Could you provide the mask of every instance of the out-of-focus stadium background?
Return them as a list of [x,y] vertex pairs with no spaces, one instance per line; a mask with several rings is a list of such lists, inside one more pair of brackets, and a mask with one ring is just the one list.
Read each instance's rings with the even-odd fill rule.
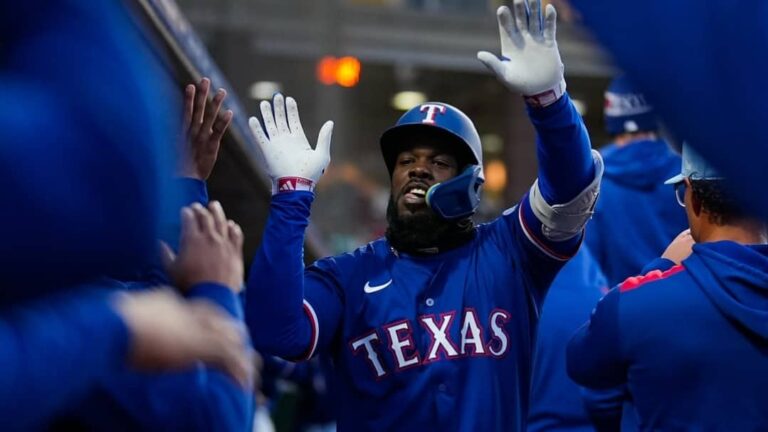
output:
[[[308,258],[347,250],[381,234],[385,226],[384,216],[388,195],[388,178],[378,150],[378,136],[409,107],[425,100],[440,100],[461,108],[474,120],[483,140],[487,182],[480,219],[491,218],[520,197],[535,176],[534,136],[520,98],[507,92],[474,56],[479,49],[498,50],[498,33],[494,12],[500,2],[496,0],[246,0],[137,0],[175,61],[171,68],[180,85],[205,74],[230,92],[229,105],[237,114],[210,185],[211,193],[245,229],[247,237],[246,251],[252,252],[258,244],[269,195],[258,161],[260,156],[247,127],[247,117],[258,112],[258,103],[278,90],[298,99],[305,130],[313,143],[320,125],[329,118],[335,121],[331,165],[319,184],[319,197],[314,204]],[[581,110],[597,148],[607,140],[602,127],[602,93],[614,71],[608,59],[579,24],[579,18],[564,0],[550,0],[559,10],[558,40],[566,70],[569,91]]]

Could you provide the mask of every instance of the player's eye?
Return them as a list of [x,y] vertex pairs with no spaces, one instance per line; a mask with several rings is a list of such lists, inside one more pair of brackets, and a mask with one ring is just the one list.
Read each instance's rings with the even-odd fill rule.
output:
[[451,166],[451,164],[447,161],[443,159],[434,159],[433,162],[436,165],[441,168],[450,168]]

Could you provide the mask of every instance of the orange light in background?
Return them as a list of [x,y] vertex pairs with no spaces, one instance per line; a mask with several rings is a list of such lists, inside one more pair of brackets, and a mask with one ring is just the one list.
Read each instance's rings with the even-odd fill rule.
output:
[[347,56],[339,59],[337,63],[336,78],[336,83],[344,87],[353,87],[359,82],[361,66],[359,61],[356,57]]
[[326,56],[321,58],[317,65],[316,75],[318,80],[323,84],[327,85],[331,85],[335,84],[336,80],[337,58],[330,56]]
[[338,58],[330,56],[325,56],[318,61],[316,72],[317,79],[323,84],[328,85],[332,85],[337,84],[344,87],[353,87],[358,83],[360,78],[361,64],[357,58],[349,56]]
[[496,193],[502,192],[506,186],[507,182],[507,172],[506,167],[501,160],[496,159],[488,162],[484,169],[485,178],[484,189]]

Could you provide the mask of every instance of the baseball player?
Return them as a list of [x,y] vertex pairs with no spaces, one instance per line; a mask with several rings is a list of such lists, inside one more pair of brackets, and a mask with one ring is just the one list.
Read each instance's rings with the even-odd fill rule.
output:
[[768,250],[768,233],[764,222],[751,216],[735,204],[722,176],[689,147],[683,146],[683,172],[666,182],[674,184],[689,221],[691,229],[676,238],[652,271],[643,276],[630,278],[611,291],[600,301],[589,323],[575,335],[568,348],[568,373],[574,380],[587,387],[602,388],[626,384],[635,405],[641,430],[722,430],[755,431],[768,429],[768,404],[763,396],[768,380]]
[[246,291],[246,320],[257,350],[291,359],[308,359],[320,350],[330,353],[335,360],[340,430],[401,430],[525,430],[532,352],[539,306],[554,275],[577,250],[597,196],[603,167],[599,155],[592,152],[586,129],[565,91],[563,68],[555,40],[555,9],[549,5],[542,17],[540,1],[515,0],[512,11],[503,5],[498,11],[502,57],[483,51],[477,55],[509,89],[524,95],[537,136],[539,178],[521,201],[490,224],[475,226],[470,218],[479,203],[483,178],[481,141],[470,119],[453,106],[437,102],[421,104],[406,112],[379,140],[391,181],[387,235],[347,254],[321,259],[305,270],[302,247],[316,183],[328,163],[332,122],[323,125],[314,151],[303,134],[295,100],[278,95],[261,105],[264,129],[255,117],[250,124],[261,146],[273,184],[273,197],[262,243],[253,262]]
[[601,150],[605,166],[600,198],[585,242],[603,270],[611,286],[618,284],[628,277],[637,275],[646,264],[661,254],[667,246],[687,225],[684,211],[676,202],[672,188],[664,185],[663,181],[678,173],[681,159],[658,134],[659,125],[653,108],[642,93],[623,75],[612,82],[605,93],[605,117],[606,129],[613,137],[612,143]]

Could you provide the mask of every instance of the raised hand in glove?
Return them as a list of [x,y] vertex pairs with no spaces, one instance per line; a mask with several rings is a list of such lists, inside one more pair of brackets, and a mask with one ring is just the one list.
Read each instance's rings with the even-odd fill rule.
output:
[[330,161],[330,147],[333,125],[333,121],[328,121],[321,127],[315,149],[311,147],[305,135],[300,122],[296,101],[290,97],[285,98],[280,94],[276,94],[271,104],[266,101],[261,102],[260,107],[264,124],[264,129],[256,117],[249,118],[249,124],[265,158],[268,173],[272,180],[272,194],[299,190],[312,191]]
[[556,31],[556,12],[554,6],[548,4],[543,18],[541,12],[541,0],[530,0],[530,11],[526,7],[526,0],[514,0],[513,7],[514,13],[506,6],[498,7],[497,14],[501,43],[501,58],[487,51],[480,51],[477,55],[478,59],[494,72],[499,80],[513,91],[522,94],[528,104],[535,106],[546,106],[555,102],[563,95],[566,87],[563,74],[564,68],[562,64],[555,37]]

